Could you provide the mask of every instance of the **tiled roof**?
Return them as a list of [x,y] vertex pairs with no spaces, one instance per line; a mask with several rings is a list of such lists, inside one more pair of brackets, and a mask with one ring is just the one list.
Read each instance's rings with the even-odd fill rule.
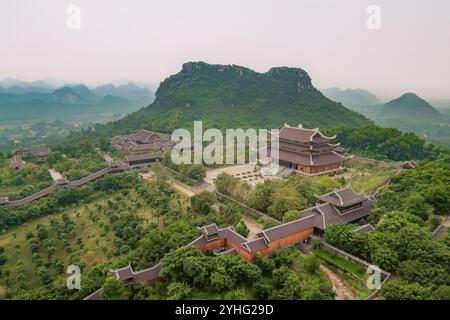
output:
[[161,154],[144,154],[140,155],[130,155],[125,158],[127,162],[138,161],[142,161],[149,160],[149,161],[162,158],[161,157]]
[[373,200],[369,199],[366,200],[362,202],[362,206],[353,210],[341,214],[341,218],[343,219],[345,223],[349,223],[358,220],[367,216],[370,215],[372,208],[373,204]]
[[282,139],[293,141],[300,143],[309,143],[311,142],[320,143],[327,142],[335,137],[327,137],[321,133],[318,129],[308,129],[301,127],[294,127],[284,126],[279,133],[279,138]]
[[113,270],[114,275],[116,276],[117,280],[124,280],[132,278],[134,278],[134,273],[132,268],[130,264],[127,266],[119,269]]
[[363,195],[358,193],[349,185],[341,189],[336,189],[324,195],[318,196],[318,199],[323,202],[330,203],[336,206],[342,207],[351,205],[360,202],[364,201],[367,197]]
[[290,162],[296,164],[307,166],[321,166],[329,164],[339,163],[348,160],[348,158],[340,155],[332,151],[331,152],[314,154],[308,155],[286,150],[280,149],[279,152],[279,159],[285,161]]
[[235,244],[240,246],[243,243],[247,242],[247,239],[245,238],[235,231],[233,227],[230,227],[226,229],[226,237],[227,241],[230,241]]
[[315,215],[310,215],[303,218],[267,229],[262,232],[269,242],[283,238],[289,235],[297,233],[307,229],[315,227]]
[[211,225],[204,226],[202,229],[205,235],[209,236],[210,235],[218,234],[219,230],[219,229],[216,224],[209,224]]
[[264,238],[259,238],[245,243],[244,246],[246,246],[249,250],[251,252],[256,252],[264,249],[268,247],[268,246]]
[[158,264],[150,268],[144,270],[138,271],[140,272],[135,273],[135,277],[136,281],[144,282],[149,281],[155,280],[155,279],[159,278],[159,274],[162,268],[161,263],[158,263]]
[[373,231],[376,229],[369,223],[361,226],[359,226],[353,229],[354,232],[362,233],[366,233],[372,231]]

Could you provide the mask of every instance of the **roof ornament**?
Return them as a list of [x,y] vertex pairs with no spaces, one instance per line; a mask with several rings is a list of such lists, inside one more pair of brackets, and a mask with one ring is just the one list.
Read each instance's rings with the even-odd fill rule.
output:
[[285,123],[284,122],[284,127],[288,127],[289,129],[290,125],[286,123]]
[[302,123],[299,123],[298,128],[302,129],[303,127]]

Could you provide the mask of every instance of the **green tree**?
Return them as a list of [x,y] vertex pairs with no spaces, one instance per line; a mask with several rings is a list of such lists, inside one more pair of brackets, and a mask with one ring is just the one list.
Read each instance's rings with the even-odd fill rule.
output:
[[249,232],[249,230],[247,226],[243,220],[240,220],[238,224],[235,227],[236,231],[241,235],[244,237],[247,237]]
[[100,293],[101,298],[105,300],[127,300],[130,296],[130,290],[125,287],[124,283],[111,276],[106,279],[103,285],[102,289]]
[[216,198],[214,194],[208,191],[203,191],[191,197],[190,201],[192,209],[196,212],[206,214],[211,211],[211,206],[216,200]]
[[189,285],[183,282],[173,282],[168,285],[167,290],[167,299],[170,300],[178,300],[185,299],[190,295],[191,291],[191,289]]

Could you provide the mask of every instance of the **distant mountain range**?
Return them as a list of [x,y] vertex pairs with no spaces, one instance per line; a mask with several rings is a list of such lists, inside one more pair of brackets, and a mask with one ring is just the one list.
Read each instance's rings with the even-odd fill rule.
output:
[[312,85],[311,79],[307,72],[299,68],[278,67],[261,74],[245,67],[233,65],[213,65],[202,62],[188,62],[183,65],[180,72],[165,79],[157,90],[155,101],[147,107],[107,126],[105,130],[109,132],[127,132],[142,128],[169,132],[178,127],[191,128],[194,120],[202,120],[205,128],[280,128],[285,122],[297,126],[300,122],[307,127],[334,127],[342,125],[363,126],[371,123],[367,118],[328,99]]
[[342,103],[345,107],[358,107],[374,105],[380,104],[382,103],[375,95],[364,89],[348,89],[342,90],[339,88],[329,88],[321,90],[324,95],[328,98],[334,101]]
[[[5,87],[0,87],[0,122],[27,120],[51,120],[60,119],[64,121],[74,121],[79,117],[94,119],[93,115],[104,113],[123,115],[136,110],[140,107],[146,106],[153,101],[153,92],[149,89],[145,87],[139,87],[132,83],[125,84],[117,87],[111,84],[99,86],[92,89],[82,84],[68,85],[55,89],[51,88],[51,84],[44,81],[37,81],[30,83],[22,82],[12,79],[8,79],[1,82]],[[102,121],[101,117],[97,120]]]

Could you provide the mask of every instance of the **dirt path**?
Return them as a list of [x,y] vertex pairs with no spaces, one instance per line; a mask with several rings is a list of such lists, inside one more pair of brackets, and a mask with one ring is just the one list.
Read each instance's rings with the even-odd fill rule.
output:
[[336,300],[355,300],[356,296],[354,290],[342,280],[339,276],[326,266],[322,265],[320,265],[321,270],[324,272],[332,284],[333,290],[336,294]]
[[242,216],[242,220],[244,221],[246,225],[249,230],[249,235],[248,233],[247,239],[251,240],[256,238],[257,235],[262,232],[264,228],[263,227],[261,224],[251,219],[244,216]]
[[170,179],[169,182],[170,185],[177,191],[183,194],[188,197],[191,197],[195,195],[196,194],[193,190],[192,192],[191,188],[190,188],[175,180]]

